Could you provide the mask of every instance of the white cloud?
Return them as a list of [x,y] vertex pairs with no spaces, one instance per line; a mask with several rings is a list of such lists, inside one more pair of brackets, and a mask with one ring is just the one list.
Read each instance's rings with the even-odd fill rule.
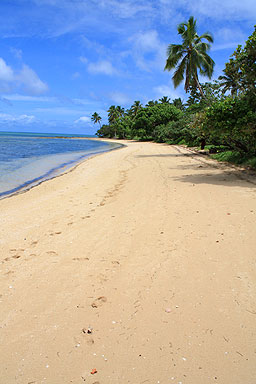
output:
[[153,10],[153,4],[150,4],[150,1],[140,0],[141,1],[135,0],[124,0],[120,1],[116,0],[112,0],[104,1],[104,0],[99,3],[102,5],[107,6],[107,10],[120,18],[124,19],[131,18],[135,16],[139,13],[143,13],[144,15],[149,13],[151,14]]
[[115,91],[111,93],[110,92],[109,96],[111,100],[115,103],[119,105],[124,105],[128,104],[131,100],[128,96],[122,93]]
[[133,57],[137,66],[141,69],[146,71],[150,71],[154,68],[164,68],[164,64],[166,59],[166,45],[160,40],[157,30],[150,30],[146,32],[141,32],[132,36],[129,40],[132,44],[132,49],[131,54]]
[[81,117],[73,122],[76,124],[83,123],[87,123],[91,121],[91,118],[90,118],[86,116],[81,116]]
[[106,60],[102,60],[95,63],[89,63],[87,68],[90,73],[95,74],[99,74],[112,75],[117,74],[117,70],[113,67],[112,63]]
[[40,80],[37,74],[28,66],[24,64],[20,71],[15,71],[9,66],[6,63],[1,57],[0,60],[0,88],[2,91],[9,92],[13,91],[16,89],[20,89],[31,95],[39,95],[46,92],[48,88],[47,84]]
[[31,123],[35,121],[35,116],[31,115],[29,115],[23,114],[18,116],[14,116],[10,114],[0,113],[0,121],[11,122],[27,123]]
[[189,0],[182,0],[191,12],[193,9],[193,14],[199,14],[203,16],[207,16],[210,18],[222,20],[225,19],[229,19],[233,21],[238,20],[249,19],[251,20],[256,19],[256,13],[255,0],[215,0],[210,2],[203,0],[199,0],[193,3]]
[[88,59],[86,57],[82,56],[80,56],[79,60],[80,58],[80,60],[83,64],[87,64],[88,63]]
[[154,87],[155,97],[157,98],[161,98],[164,96],[168,96],[171,100],[182,97],[181,92],[178,91],[174,89],[170,86],[166,85],[160,85],[156,87]]
[[17,78],[19,82],[23,85],[25,91],[30,94],[39,95],[46,92],[48,88],[47,84],[41,81],[37,74],[28,66],[24,64],[20,72],[18,73]]
[[0,60],[0,81],[11,82],[14,80],[14,73],[11,67],[7,65],[3,59],[1,57]]
[[41,113],[45,113],[44,114],[48,113],[56,115],[77,115],[81,113],[79,110],[75,109],[68,108],[62,107],[60,107],[56,106],[58,107],[47,108],[39,107],[41,108],[37,108],[36,107],[35,112]]
[[[55,37],[70,33],[78,32],[82,34],[92,30],[99,31],[102,33],[113,32],[125,35],[126,31],[130,34],[136,30],[148,28],[155,28],[156,24],[163,24],[169,28],[188,18],[190,14],[194,15],[200,22],[204,21],[208,23],[209,19],[215,23],[225,20],[230,21],[237,21],[255,23],[256,17],[256,13],[255,0],[211,0],[213,1],[199,0],[194,2],[188,0],[91,0],[32,0],[12,14],[11,18],[3,19],[1,24],[2,36],[33,36],[38,35],[41,37]],[[33,23],[20,23],[21,19],[27,20],[28,16]],[[22,3],[22,0],[17,1]]]
[[11,101],[18,101],[39,102],[56,102],[58,99],[55,97],[37,96],[30,96],[18,94],[9,94],[4,95],[4,98]]

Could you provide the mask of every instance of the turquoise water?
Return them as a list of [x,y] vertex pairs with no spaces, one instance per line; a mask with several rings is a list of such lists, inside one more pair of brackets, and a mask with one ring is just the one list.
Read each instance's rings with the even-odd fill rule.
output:
[[0,132],[0,199],[21,189],[25,189],[37,184],[42,181],[53,177],[63,172],[80,161],[95,154],[115,149],[119,145],[92,140],[86,140],[85,136],[83,140],[76,138],[78,135],[55,134],[21,133]]

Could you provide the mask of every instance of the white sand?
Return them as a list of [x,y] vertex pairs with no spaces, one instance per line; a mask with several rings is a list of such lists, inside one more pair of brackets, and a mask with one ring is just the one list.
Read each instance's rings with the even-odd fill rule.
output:
[[[131,143],[125,148],[100,155],[84,162],[71,172],[44,183],[25,193],[0,201],[1,225],[0,341],[1,345],[0,368],[0,384],[20,383],[25,384],[43,383],[58,384],[74,383],[101,384],[167,384],[171,383],[194,384],[218,383],[227,384],[256,384],[256,275],[255,271],[256,241],[256,185],[240,178],[244,173],[195,155],[185,149],[152,143]],[[90,374],[94,367],[98,373]],[[86,333],[89,326],[93,333]]]

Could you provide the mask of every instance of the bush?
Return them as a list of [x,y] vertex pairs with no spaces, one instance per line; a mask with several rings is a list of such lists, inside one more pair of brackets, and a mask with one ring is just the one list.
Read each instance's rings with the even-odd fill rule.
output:
[[[209,136],[212,143],[216,142],[216,141],[240,152],[256,154],[256,116],[255,107],[252,111],[252,103],[245,97],[238,97],[234,98],[228,97],[224,101],[216,102],[206,112],[205,132]],[[254,105],[256,105],[256,100],[254,100]]]

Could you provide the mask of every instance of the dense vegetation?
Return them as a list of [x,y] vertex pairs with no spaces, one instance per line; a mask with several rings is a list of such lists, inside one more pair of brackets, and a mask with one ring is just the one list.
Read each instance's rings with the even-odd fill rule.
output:
[[[104,137],[125,139],[150,140],[172,144],[183,144],[191,146],[200,146],[208,150],[212,153],[216,153],[215,158],[222,160],[246,164],[256,167],[256,25],[253,32],[246,42],[244,47],[238,46],[223,70],[224,75],[216,81],[199,84],[197,73],[211,77],[214,63],[206,52],[209,48],[209,44],[201,40],[205,39],[212,43],[213,39],[210,34],[197,35],[195,19],[190,18],[188,23],[181,24],[178,28],[183,40],[183,45],[171,44],[168,48],[168,56],[166,64],[166,69],[176,68],[173,78],[175,87],[185,78],[185,90],[190,94],[185,104],[179,99],[171,100],[166,96],[156,101],[149,101],[144,107],[139,101],[135,101],[129,109],[125,110],[119,106],[111,106],[108,111],[109,124],[101,127],[97,132],[98,137]],[[200,57],[188,56],[194,48]],[[184,65],[190,60],[194,60],[188,66]],[[186,45],[191,48],[186,52]]]

